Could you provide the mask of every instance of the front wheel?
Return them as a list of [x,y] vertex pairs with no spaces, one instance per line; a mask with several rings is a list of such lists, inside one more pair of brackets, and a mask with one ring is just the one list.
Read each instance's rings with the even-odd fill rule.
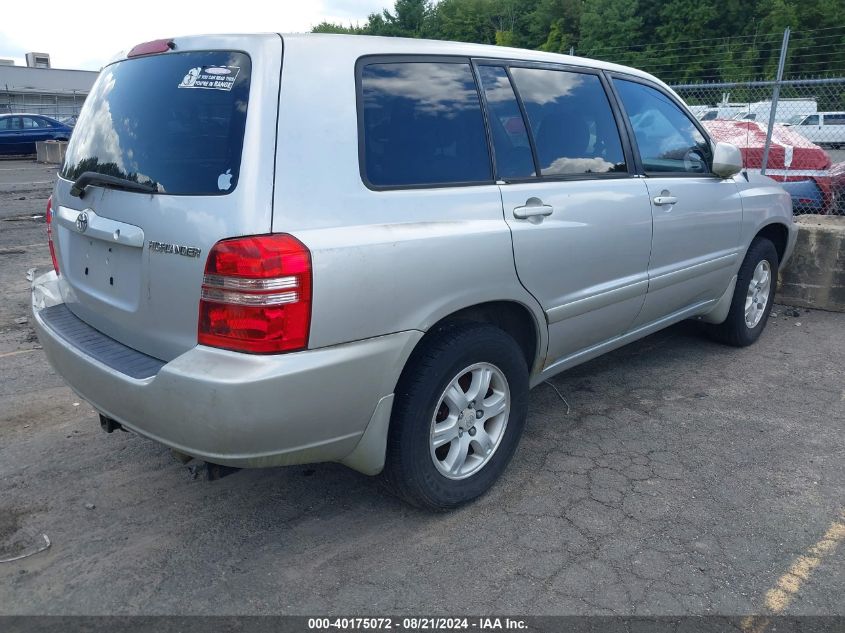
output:
[[772,307],[776,290],[779,258],[774,244],[766,238],[757,238],[750,247],[738,273],[735,291],[727,319],[722,324],[710,326],[710,332],[714,338],[724,343],[739,347],[751,345],[758,339],[765,327]]
[[511,336],[491,324],[453,324],[430,336],[413,355],[398,384],[388,439],[388,451],[384,474],[390,486],[400,497],[417,506],[441,511],[456,507],[481,495],[491,487],[505,469],[517,446],[527,414],[528,368],[523,352]]

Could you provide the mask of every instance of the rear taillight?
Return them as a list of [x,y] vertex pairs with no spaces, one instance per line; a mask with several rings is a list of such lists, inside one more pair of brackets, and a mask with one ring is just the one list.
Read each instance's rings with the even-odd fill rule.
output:
[[310,252],[302,243],[290,235],[277,234],[230,239],[218,242],[208,256],[203,281],[199,315],[198,342],[204,345],[251,353],[276,353],[304,349],[307,345],[310,326],[312,274]]
[[59,274],[59,267],[54,246],[52,228],[52,196],[50,196],[47,201],[46,214],[46,222],[48,242],[51,257],[53,266],[56,273]]

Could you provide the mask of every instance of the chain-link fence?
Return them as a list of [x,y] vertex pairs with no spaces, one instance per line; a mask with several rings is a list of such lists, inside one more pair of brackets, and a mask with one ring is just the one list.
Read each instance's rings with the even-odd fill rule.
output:
[[69,120],[75,123],[75,119],[78,115],[85,100],[86,94],[81,92],[63,93],[55,93],[49,94],[30,91],[0,90],[0,114],[15,113],[28,113],[45,115],[64,122]]
[[783,183],[784,188],[792,195],[794,213],[845,214],[845,78],[813,79],[735,83],[685,84],[672,86],[708,130],[715,140],[733,143],[741,149],[746,168],[760,172]]
[[576,51],[580,55],[629,64],[651,72],[671,85],[708,129],[715,140],[730,142],[740,147],[747,169],[760,172],[781,182],[792,195],[794,213],[845,214],[845,26],[814,31],[772,33],[706,40],[680,41],[673,45],[656,48],[646,45],[630,48],[609,48],[592,51]]

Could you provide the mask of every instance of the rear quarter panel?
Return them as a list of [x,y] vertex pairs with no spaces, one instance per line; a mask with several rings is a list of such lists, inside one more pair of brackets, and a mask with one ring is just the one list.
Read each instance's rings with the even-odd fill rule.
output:
[[357,57],[375,52],[366,48],[366,42],[347,39],[340,48],[318,46],[304,38],[285,40],[279,123],[273,231],[292,233],[312,250],[314,282],[310,347],[320,347],[407,330],[425,330],[444,317],[464,307],[495,300],[511,300],[529,308],[538,330],[539,350],[546,350],[545,320],[539,305],[521,285],[515,271],[510,233],[503,216],[500,193],[497,185],[381,191],[366,188],[359,174],[355,68]]

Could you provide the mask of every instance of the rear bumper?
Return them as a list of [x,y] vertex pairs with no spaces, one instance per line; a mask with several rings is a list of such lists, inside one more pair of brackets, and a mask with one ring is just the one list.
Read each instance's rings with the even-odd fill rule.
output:
[[[136,432],[192,456],[214,463],[240,467],[259,467],[327,461],[342,461],[353,453],[370,425],[379,434],[387,433],[384,423],[369,425],[380,401],[390,402],[389,398],[404,364],[422,333],[414,330],[321,349],[281,355],[251,355],[198,346],[167,363],[154,375],[139,380],[104,364],[51,328],[39,314],[42,310],[61,301],[57,289],[58,279],[52,271],[33,281],[33,320],[39,339],[51,364],[73,389],[100,412]],[[353,467],[371,474],[381,469],[383,457],[367,450],[367,463],[360,462],[360,449],[350,461]],[[383,445],[382,438],[369,435],[367,445]]]

